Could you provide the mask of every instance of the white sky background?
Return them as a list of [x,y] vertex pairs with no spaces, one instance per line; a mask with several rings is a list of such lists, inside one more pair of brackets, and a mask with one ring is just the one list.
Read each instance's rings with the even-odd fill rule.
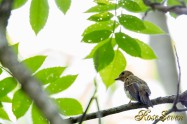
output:
[[[49,0],[49,7],[50,5],[49,15],[47,23],[41,32],[36,36],[29,23],[29,12],[30,0],[24,6],[20,8],[13,11],[11,17],[9,21],[8,29],[8,33],[11,38],[13,42],[20,42],[20,49],[21,58],[27,58],[39,54],[43,54],[48,55],[48,57],[42,68],[52,66],[64,66],[68,65],[69,67],[65,72],[65,74],[79,74],[79,76],[75,83],[66,91],[59,95],[65,97],[73,97],[81,100],[84,107],[87,105],[88,101],[91,96],[93,92],[93,85],[92,81],[96,73],[94,69],[93,64],[91,60],[83,60],[84,57],[90,52],[93,47],[93,45],[80,42],[82,38],[81,35],[85,28],[92,23],[90,21],[86,20],[90,14],[82,13],[90,8],[93,4],[92,0],[87,0],[83,1],[73,0],[71,6],[66,15],[63,14],[56,6],[54,0]],[[187,61],[185,53],[186,53],[187,27],[187,16],[181,16],[176,19],[169,18],[168,22],[171,35],[174,40],[175,41],[180,59],[182,71],[182,83],[185,84],[186,82],[185,77],[186,72],[187,74],[186,65]],[[101,106],[102,109],[109,107],[121,105],[129,102],[124,93],[122,84],[117,82],[117,85],[121,87],[119,87],[114,94],[113,99],[108,100],[107,92],[103,84],[99,82],[99,90],[98,94],[100,98]],[[130,69],[132,65],[136,70],[138,66],[138,70],[147,69],[151,67],[146,65],[147,61],[135,58],[131,59],[128,66]],[[105,119],[106,123],[110,118],[114,120],[114,117],[116,122],[110,121],[111,124],[117,122],[117,121],[122,124],[128,120],[126,119],[132,120],[131,115],[129,118],[127,112],[124,112],[124,115],[122,114],[113,115]],[[157,81],[153,81],[150,77],[144,75],[146,74],[138,74],[145,76],[145,80],[155,82],[154,85],[150,85],[150,89],[162,89]],[[151,98],[156,98],[159,94],[156,92],[152,92]],[[14,123],[18,123],[26,121],[24,120],[26,119],[16,122],[14,117],[13,119]],[[162,94],[164,94],[164,90],[157,90]],[[133,114],[138,111],[128,111]],[[89,121],[88,120],[88,124],[93,122]],[[187,87],[183,87],[185,91]],[[118,120],[115,116],[119,116]],[[142,66],[138,65],[141,64]]]

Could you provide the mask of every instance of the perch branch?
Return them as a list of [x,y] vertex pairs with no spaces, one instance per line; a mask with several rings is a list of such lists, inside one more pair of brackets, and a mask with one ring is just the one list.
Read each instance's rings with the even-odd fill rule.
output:
[[[98,118],[97,116],[99,113],[101,117],[103,117],[114,114],[130,110],[138,109],[142,108],[146,108],[147,106],[140,103],[136,103],[138,102],[135,103],[127,104],[112,108],[104,110],[100,110],[99,112],[88,113],[90,114],[85,115],[84,120],[84,121]],[[173,96],[159,97],[151,100],[151,101],[153,105],[156,105],[168,103],[173,103],[176,97],[176,95],[171,95]],[[80,118],[82,118],[82,115],[74,117],[71,117],[65,120],[68,120],[72,122],[72,123],[76,123],[79,122]],[[187,90],[186,92],[184,92],[180,95],[179,96],[179,97],[187,94]]]

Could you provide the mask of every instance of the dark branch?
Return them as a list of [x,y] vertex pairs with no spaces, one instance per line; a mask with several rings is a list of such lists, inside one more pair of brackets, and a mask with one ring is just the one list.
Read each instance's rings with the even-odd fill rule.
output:
[[6,28],[8,21],[9,15],[10,17],[11,8],[13,1],[14,0],[4,0],[1,2],[0,9],[0,61],[4,67],[7,67],[13,75],[19,82],[21,85],[21,87],[28,95],[34,102],[51,124],[67,124],[67,119],[66,121],[62,119],[59,113],[57,108],[53,102],[48,98],[48,96],[42,89],[39,82],[32,77],[30,72],[21,64],[18,61],[16,56],[12,50],[8,45],[8,43],[6,37]]
[[143,0],[144,4],[150,7],[154,10],[157,10],[165,13],[168,12],[172,12],[178,15],[187,14],[187,10],[186,6],[180,5],[182,6],[176,5],[178,6],[166,6],[160,3],[153,3],[149,0]]
[[[100,112],[95,112],[85,115],[84,121],[85,120],[89,120],[93,119],[98,118],[97,116],[99,113],[101,117],[103,117],[114,114],[126,111],[135,109],[146,108],[147,106],[143,104],[139,103],[130,103],[132,104],[127,104],[112,108],[104,110],[100,110]],[[171,95],[173,96],[159,97],[158,98],[151,100],[151,101],[153,105],[156,105],[168,103],[173,103],[176,97],[176,95]],[[76,123],[79,122],[80,118],[82,118],[82,115],[75,117],[71,117],[66,120],[70,120],[72,123]],[[184,95],[184,93],[187,94],[187,92],[182,93],[179,97],[183,95]]]
[[[180,86],[181,80],[181,69],[178,55],[175,45],[172,47],[174,47],[174,51],[176,58],[178,70],[178,78],[177,87],[177,91],[175,99],[173,103],[173,105],[171,109],[169,109],[165,115],[165,116],[168,115],[173,112],[181,112],[187,109],[178,109],[177,106],[178,101],[182,98],[179,97]],[[158,123],[161,119],[161,118],[157,119],[152,123],[154,124]],[[184,92],[183,95],[182,95],[180,96],[184,96],[184,94],[187,92]],[[181,103],[183,104],[182,100]]]

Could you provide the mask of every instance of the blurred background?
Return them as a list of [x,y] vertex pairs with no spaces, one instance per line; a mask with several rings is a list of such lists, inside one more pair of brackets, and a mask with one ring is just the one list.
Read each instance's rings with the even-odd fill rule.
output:
[[[8,27],[8,36],[10,37],[12,44],[19,42],[19,47],[20,59],[24,59],[36,55],[47,55],[47,58],[42,67],[43,68],[54,66],[68,66],[64,74],[79,74],[79,76],[70,88],[60,94],[55,95],[54,97],[70,97],[75,98],[80,101],[84,109],[85,109],[94,91],[94,87],[93,80],[96,75],[92,60],[85,60],[84,58],[91,50],[95,46],[92,44],[81,43],[81,35],[85,28],[92,23],[86,19],[91,15],[89,14],[83,13],[94,4],[92,0],[81,1],[73,0],[70,9],[65,16],[56,6],[54,1],[49,1],[50,9],[47,23],[41,32],[36,36],[29,23],[29,12],[30,0],[22,7],[12,11]],[[186,32],[187,28],[187,16],[180,16],[176,19],[172,18],[169,14],[163,14],[158,12],[152,13],[151,11],[145,19],[151,21],[160,26],[163,30],[167,32],[165,35],[157,35],[151,36],[133,33],[134,37],[138,38],[147,43],[151,46],[159,59],[153,60],[145,60],[133,57],[130,56],[124,53],[127,60],[127,65],[126,69],[132,71],[133,73],[147,82],[150,88],[152,93],[150,97],[151,99],[163,96],[176,94],[177,74],[178,74],[177,70],[175,57],[172,46],[175,43],[177,50],[179,56],[182,74],[181,85],[181,92],[186,90],[185,84],[187,80],[185,75],[187,72],[186,66],[187,60],[185,55],[186,51],[185,45],[187,38]],[[98,93],[97,93],[99,104],[101,109],[106,109],[126,104],[130,101],[125,95],[122,82],[118,81],[107,90],[99,77],[97,75],[98,87]],[[137,115],[140,109],[133,110],[119,113],[102,118],[102,122],[105,124],[122,124],[126,123],[141,124],[149,124],[153,122],[149,121],[135,121],[133,116]],[[1,120],[0,122],[10,124],[25,124],[23,123],[31,124],[29,113],[28,113],[17,121],[11,112],[10,118],[14,122],[3,121]],[[150,115],[161,115],[162,110],[166,110],[172,106],[164,104],[162,105],[158,105],[153,108],[149,108],[151,111]],[[164,124],[186,124],[186,113],[183,113],[184,120],[179,122],[175,121],[165,121]],[[94,101],[88,113],[97,111],[95,103]],[[84,122],[87,124],[94,124],[98,122],[96,118],[95,120],[91,120]],[[9,104],[5,105],[7,111],[12,112]],[[182,114],[181,112],[176,114]]]

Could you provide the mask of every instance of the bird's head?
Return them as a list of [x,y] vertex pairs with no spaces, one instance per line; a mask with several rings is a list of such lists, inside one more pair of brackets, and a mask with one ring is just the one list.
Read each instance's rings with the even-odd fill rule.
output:
[[129,71],[123,71],[119,76],[119,77],[114,80],[119,80],[124,81],[129,75],[133,75],[133,73]]

